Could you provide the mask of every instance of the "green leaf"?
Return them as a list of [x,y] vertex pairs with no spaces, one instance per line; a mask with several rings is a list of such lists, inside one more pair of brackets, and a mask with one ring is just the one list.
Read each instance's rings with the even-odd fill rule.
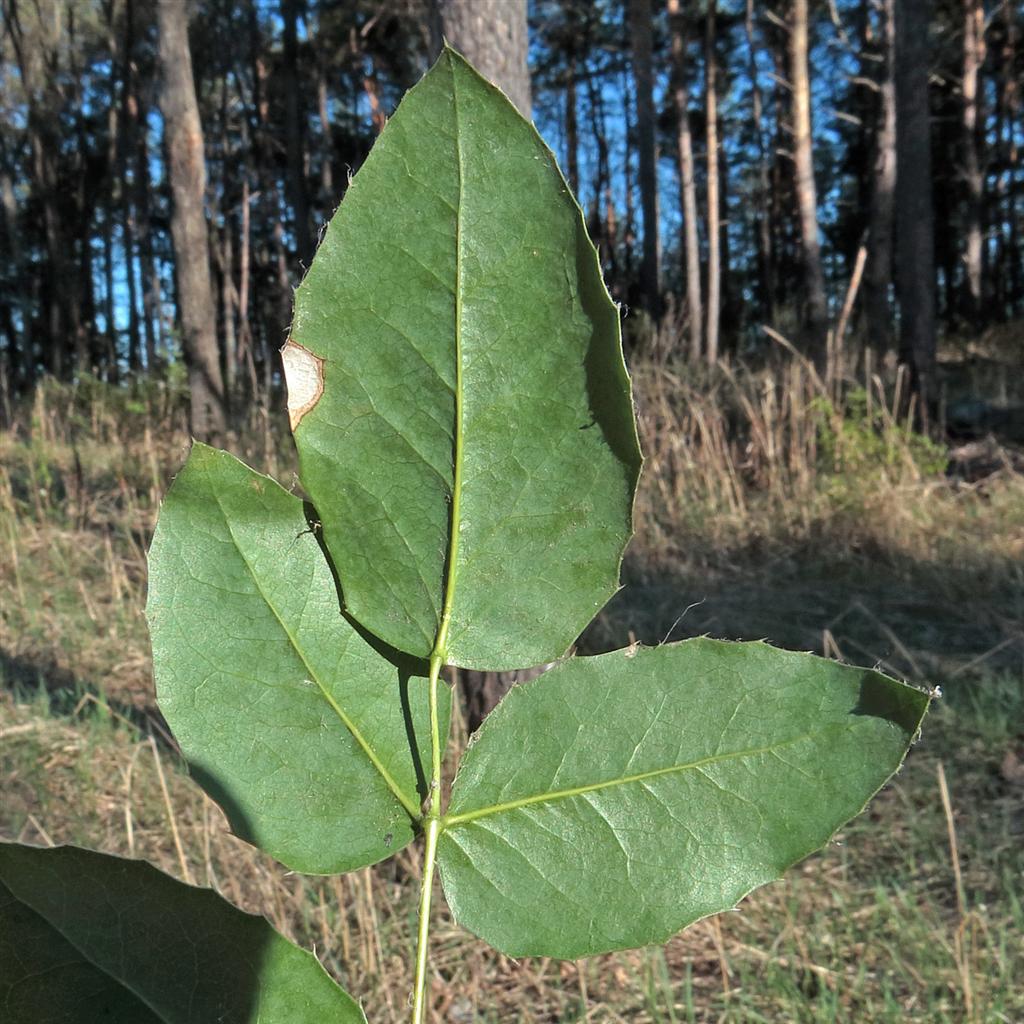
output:
[[[301,500],[225,453],[197,443],[165,500],[150,553],[149,617],[159,704],[198,780],[225,810],[236,833],[294,869],[314,873],[341,872],[386,858],[413,840],[430,761],[427,682],[418,663],[391,655],[360,635],[341,613],[336,585]],[[441,688],[443,716],[450,712],[450,689]]]
[[437,852],[446,896],[458,922],[510,956],[543,955],[568,959],[663,941],[691,922],[734,906],[739,899],[821,846],[869,800],[901,763],[928,706],[928,695],[877,673],[759,645],[698,640],[565,662],[536,681],[513,689],[484,725],[462,761]]
[[264,919],[238,910],[215,893],[178,882],[145,863],[66,846],[47,850],[0,842],[0,1009],[5,1024],[95,1024],[98,1020],[119,1024],[322,1024],[366,1024],[359,1006],[329,978],[314,956],[280,937]]
[[420,657],[429,655],[449,613],[442,645],[449,664],[478,669],[514,669],[560,657],[617,587],[620,557],[631,532],[631,506],[640,463],[629,385],[622,359],[617,310],[605,290],[580,211],[545,144],[505,97],[451,50],[446,50],[426,77],[409,92],[356,175],[296,296],[295,318],[285,360],[302,481],[323,519],[324,539],[338,566],[348,611],[385,642]]

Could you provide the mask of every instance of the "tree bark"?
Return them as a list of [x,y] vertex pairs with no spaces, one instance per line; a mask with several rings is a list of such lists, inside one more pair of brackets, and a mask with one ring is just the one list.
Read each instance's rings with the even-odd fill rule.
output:
[[[9,387],[12,393],[24,393],[35,384],[35,356],[32,327],[32,306],[29,289],[20,290],[12,303],[2,303],[7,320],[9,343],[8,355],[11,372]],[[17,274],[22,266],[22,256],[18,217],[18,209],[14,186],[13,175],[9,168],[6,149],[0,139],[0,152],[4,157],[0,175],[0,238],[12,266]],[[21,320],[21,333],[14,331],[13,309],[18,308]]]
[[932,190],[930,114],[928,82],[931,54],[928,36],[933,12],[932,0],[896,0],[895,81],[897,113],[896,255],[897,293],[900,316],[900,356],[910,369],[912,385],[918,397],[920,414],[926,419],[935,396],[933,382],[936,339],[935,316],[935,256]]
[[706,345],[705,352],[708,365],[715,365],[718,359],[721,294],[719,165],[718,152],[717,78],[716,35],[716,1],[709,0],[707,9],[705,40],[707,183],[707,228],[708,250]]
[[759,315],[770,324],[775,318],[775,264],[772,243],[773,226],[772,221],[773,196],[771,191],[769,161],[763,134],[763,97],[759,81],[754,32],[754,0],[746,0],[744,26],[748,52],[748,73],[751,85],[752,118],[756,141],[758,162],[757,177],[758,186],[755,215],[757,226],[758,250],[758,277]]
[[281,7],[283,23],[283,71],[286,115],[287,192],[292,211],[297,255],[303,266],[308,266],[313,254],[313,238],[310,226],[310,215],[303,156],[303,113],[299,90],[297,44],[297,0],[283,0]]
[[1005,259],[1009,297],[1007,316],[1024,313],[1024,255],[1021,250],[1020,216],[1017,199],[1020,149],[1016,133],[1021,108],[1020,99],[1022,85],[1015,73],[1020,15],[1010,3],[1003,6],[1004,38],[1002,63],[1004,71],[1001,98],[1006,126],[1005,153],[1005,212],[1006,236]]
[[579,188],[579,140],[577,106],[577,68],[575,54],[570,54],[567,60],[565,84],[565,124],[567,159],[567,179],[574,196],[578,196]]
[[638,178],[643,226],[642,256],[640,282],[647,312],[656,320],[660,315],[660,254],[658,220],[657,155],[653,94],[652,43],[652,12],[650,0],[629,0],[629,7],[635,88],[639,174]]
[[321,136],[320,188],[320,201],[329,213],[333,213],[337,203],[334,187],[333,156],[334,150],[333,135],[329,109],[327,60],[323,45],[317,48],[317,105]]
[[157,367],[157,338],[160,315],[160,281],[155,261],[151,233],[151,212],[147,131],[147,117],[139,96],[137,76],[133,76],[132,81],[134,91],[131,99],[135,112],[137,127],[135,139],[133,192],[136,220],[135,224],[138,243],[142,284],[143,330],[145,340],[146,368],[151,374]]
[[531,118],[531,87],[527,64],[528,42],[527,7],[526,0],[432,0],[432,28],[434,51],[439,52],[445,40],[468,59],[481,74],[500,87],[525,117]]
[[680,206],[682,212],[690,359],[698,361],[702,354],[703,318],[695,172],[692,137],[689,115],[689,90],[687,85],[686,42],[679,0],[666,0],[670,22],[674,80],[672,90],[677,126],[679,170]]
[[969,322],[976,329],[980,328],[984,310],[983,279],[984,185],[984,172],[981,152],[983,119],[980,115],[980,71],[985,58],[984,26],[985,14],[982,0],[963,0],[964,20],[964,46],[962,92],[963,109],[962,116],[963,175],[967,193],[967,216],[965,246],[966,287],[965,308]]
[[118,47],[114,24],[115,4],[109,8],[107,32],[111,58],[111,109],[114,109],[115,70],[120,66],[120,101],[121,111],[116,134],[116,167],[112,164],[110,168],[111,180],[116,172],[120,195],[122,240],[128,296],[128,363],[130,372],[138,374],[142,369],[143,362],[135,268],[136,256],[134,192],[129,186],[128,168],[135,149],[135,140],[140,128],[138,117],[136,70],[134,59],[134,6],[128,3],[125,8],[123,43]]
[[171,228],[176,268],[183,347],[188,361],[191,398],[190,427],[194,437],[217,442],[227,430],[224,393],[216,334],[216,314],[211,285],[209,244],[204,210],[205,176],[204,147],[193,76],[185,4],[178,0],[157,0],[159,40],[158,60],[162,78],[160,106],[164,122],[168,173],[173,201]]
[[879,357],[888,352],[892,343],[892,311],[890,302],[893,262],[893,211],[896,183],[896,136],[895,55],[895,0],[881,0],[881,70],[879,92],[879,104],[868,228],[868,260],[865,279],[864,309],[869,343]]
[[790,26],[790,72],[793,102],[793,134],[796,196],[800,222],[803,277],[805,292],[804,327],[804,343],[808,354],[821,369],[826,355],[827,308],[818,226],[816,190],[813,164],[810,89],[808,62],[808,0],[793,0],[792,19]]
[[590,114],[591,134],[595,141],[597,155],[594,182],[594,204],[590,234],[598,248],[602,263],[610,278],[614,278],[616,265],[616,241],[618,226],[611,180],[607,127],[602,94],[595,82],[595,77],[588,69],[587,80],[588,103]]

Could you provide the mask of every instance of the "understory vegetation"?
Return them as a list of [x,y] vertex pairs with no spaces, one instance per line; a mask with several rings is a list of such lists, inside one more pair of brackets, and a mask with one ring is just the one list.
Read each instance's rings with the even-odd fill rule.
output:
[[[1024,732],[1024,461],[1012,442],[976,429],[941,445],[910,430],[896,381],[870,372],[821,383],[803,361],[781,351],[766,363],[727,362],[708,372],[660,354],[675,348],[658,338],[631,361],[646,465],[637,506],[637,532],[623,571],[628,584],[580,641],[587,652],[703,634],[754,639],[870,665],[944,692],[903,771],[834,844],[729,913],[699,923],[662,948],[614,954],[572,964],[505,958],[455,927],[440,897],[435,903],[432,1012],[437,1021],[717,1021],[1012,1022],[1024,1019],[1024,993],[1010,979],[1024,977]],[[352,994],[375,1007],[377,1019],[404,1021],[416,917],[416,862],[410,850],[375,868],[328,880],[287,873],[228,833],[219,809],[188,778],[155,706],[144,618],[145,555],[159,502],[187,453],[186,395],[174,380],[116,389],[85,379],[75,385],[44,383],[0,436],[0,834],[35,844],[70,842],[147,859],[180,878],[211,886],[316,953]],[[283,414],[255,412],[229,447],[288,486],[294,482],[294,457]],[[978,343],[944,353],[948,409],[989,381],[1005,387],[997,350]],[[455,714],[455,749],[467,742],[465,726]]]

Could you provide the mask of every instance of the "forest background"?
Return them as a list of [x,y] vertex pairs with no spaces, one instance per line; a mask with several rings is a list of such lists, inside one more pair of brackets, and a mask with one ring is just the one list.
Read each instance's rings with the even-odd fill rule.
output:
[[[1009,981],[1024,974],[1024,685],[1024,103],[1024,9],[987,0],[186,0],[0,0],[0,819],[0,834],[32,842],[69,841],[150,858],[182,878],[212,885],[316,951],[349,988],[400,1021],[414,915],[411,859],[332,881],[288,876],[226,833],[217,810],[189,781],[155,706],[144,623],[145,553],[160,498],[182,462],[189,435],[224,444],[289,485],[294,478],[278,351],[287,336],[292,296],[322,229],[403,92],[418,80],[446,35],[533,117],[577,195],[622,319],[647,463],[623,590],[579,642],[586,652],[701,634],[754,638],[872,665],[948,694],[902,776],[836,846],[724,917],[698,925],[666,947],[571,965],[507,961],[458,932],[439,903],[433,1005],[436,1020],[1020,1021],[1024,997]],[[514,679],[463,678],[457,744]]]

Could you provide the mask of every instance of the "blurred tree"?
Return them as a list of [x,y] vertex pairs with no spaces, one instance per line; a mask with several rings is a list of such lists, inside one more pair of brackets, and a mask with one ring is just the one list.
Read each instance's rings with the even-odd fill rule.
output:
[[635,91],[638,159],[639,167],[638,179],[643,224],[640,287],[645,309],[656,319],[660,316],[660,254],[657,167],[657,152],[653,87],[652,50],[652,9],[650,0],[629,0],[629,8]]
[[964,183],[967,191],[965,254],[965,310],[968,321],[977,328],[982,325],[984,304],[983,273],[984,269],[983,246],[985,191],[985,170],[982,163],[982,156],[984,117],[981,110],[983,84],[980,79],[985,59],[985,12],[982,0],[963,0],[964,24],[963,34],[962,117],[962,160]]
[[[892,338],[892,310],[890,300],[893,263],[893,221],[897,166],[896,159],[895,32],[895,0],[880,0],[880,42],[877,55],[877,85],[879,98],[875,128],[874,161],[870,186],[870,206],[868,226],[868,259],[865,277],[865,316],[869,342],[876,353],[881,356],[889,352]],[[873,80],[866,61],[862,61],[862,71],[869,82]]]
[[819,235],[817,194],[813,162],[810,83],[808,63],[809,32],[808,21],[808,0],[793,0],[789,27],[790,49],[790,77],[793,101],[793,146],[796,194],[800,225],[804,292],[803,297],[803,333],[805,349],[820,368],[824,366],[826,333],[828,326],[828,314]]
[[169,178],[173,195],[171,229],[173,237],[183,345],[188,363],[190,394],[190,428],[194,437],[206,441],[223,440],[227,425],[224,390],[216,332],[216,314],[210,279],[210,258],[204,207],[206,180],[203,137],[195,91],[188,28],[187,7],[178,0],[157,0],[159,39],[159,63],[161,74],[160,106],[164,123]]
[[896,259],[898,300],[900,316],[900,355],[910,368],[913,386],[919,398],[919,411],[926,423],[932,402],[936,399],[933,380],[936,346],[935,321],[935,273],[929,93],[928,86],[932,0],[895,0],[896,109],[897,113]]
[[678,0],[666,0],[670,21],[672,59],[672,95],[676,120],[679,169],[680,207],[682,216],[683,242],[690,358],[695,361],[701,359],[703,332],[703,310],[701,292],[701,272],[698,227],[696,180],[692,135],[690,127],[686,23]]

